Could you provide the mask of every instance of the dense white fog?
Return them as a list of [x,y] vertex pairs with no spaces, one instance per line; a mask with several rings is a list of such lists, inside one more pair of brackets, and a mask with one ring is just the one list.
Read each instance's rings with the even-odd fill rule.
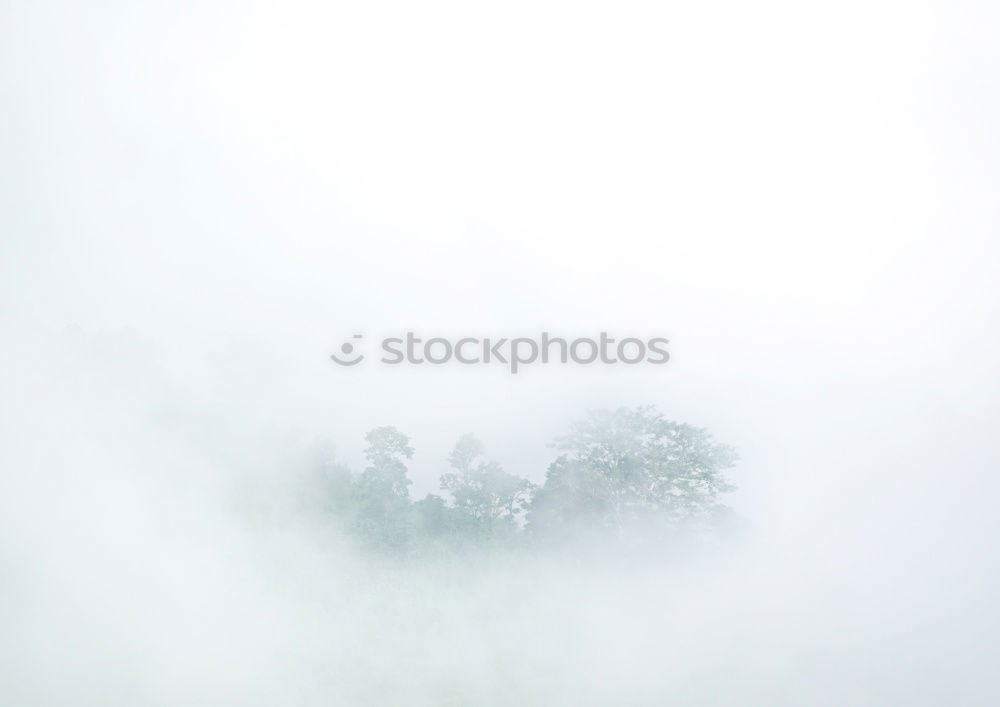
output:
[[[997,703],[995,636],[1000,628],[997,493],[998,347],[998,9],[987,3],[573,4],[75,3],[0,2],[0,704],[15,705],[988,705]],[[590,409],[653,405],[668,418],[705,428],[740,454],[725,501],[737,519],[709,541],[677,540],[666,557],[595,559],[586,547],[406,561],[363,551],[323,509],[306,470],[322,444],[358,475],[368,429],[391,424],[411,438],[411,497],[435,493],[455,440],[473,431],[503,468],[540,486],[557,452],[549,444]],[[359,332],[368,344],[409,330],[428,336],[663,336],[671,340],[667,365],[533,365],[514,375],[501,366],[335,366],[328,356]]]

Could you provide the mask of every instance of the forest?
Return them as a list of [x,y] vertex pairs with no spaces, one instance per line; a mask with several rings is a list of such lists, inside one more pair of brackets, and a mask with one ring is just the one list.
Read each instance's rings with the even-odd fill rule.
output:
[[734,448],[716,441],[707,429],[668,420],[651,406],[593,411],[571,425],[569,433],[552,441],[558,455],[549,465],[541,485],[507,471],[489,456],[483,443],[472,433],[460,436],[447,459],[447,469],[439,478],[440,495],[433,493],[415,501],[411,498],[407,463],[415,454],[410,438],[392,426],[377,427],[366,434],[365,468],[357,475],[327,452],[320,455],[310,469],[312,501],[366,551],[401,557],[480,553],[507,550],[527,551],[564,547],[572,543],[620,552],[634,548],[647,552],[681,534],[712,532],[726,525],[733,515],[720,499],[735,488],[724,474],[739,460]]

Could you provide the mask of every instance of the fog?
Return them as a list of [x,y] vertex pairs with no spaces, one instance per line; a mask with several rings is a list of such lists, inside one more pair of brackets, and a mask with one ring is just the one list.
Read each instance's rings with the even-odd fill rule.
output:
[[[525,4],[99,3],[42,2],[0,2],[0,701],[12,705],[743,705],[995,705],[997,602],[998,283],[998,11],[987,3]],[[411,497],[436,493],[453,443],[473,431],[505,470],[542,485],[558,437],[588,410],[653,405],[668,418],[706,428],[741,454],[725,502],[739,518],[734,530],[643,563],[592,559],[583,548],[413,561],[363,551],[312,499],[304,470],[319,444],[358,475],[368,429],[392,424],[412,440]],[[374,358],[378,339],[411,331],[443,337],[666,336],[672,358],[666,365],[530,365],[514,375],[501,365],[381,366]],[[360,332],[371,356],[359,367],[337,367],[328,356]]]

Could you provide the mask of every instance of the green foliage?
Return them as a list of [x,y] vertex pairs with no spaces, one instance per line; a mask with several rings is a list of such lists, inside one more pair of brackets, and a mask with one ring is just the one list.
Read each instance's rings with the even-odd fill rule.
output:
[[412,458],[413,452],[408,438],[393,427],[380,427],[370,431],[365,438],[368,444],[364,454],[369,464],[359,476],[354,486],[354,528],[368,544],[392,552],[401,552],[407,544],[411,531],[412,514],[408,487],[411,483],[407,476],[407,467],[402,460]]
[[524,547],[528,541],[630,542],[659,539],[692,522],[710,524],[729,515],[718,499],[733,488],[723,474],[738,460],[734,449],[716,442],[707,430],[667,420],[651,407],[592,412],[553,444],[562,453],[549,465],[542,488],[503,470],[499,464],[486,458],[483,442],[469,433],[459,439],[448,458],[450,470],[441,476],[440,485],[451,499],[432,494],[414,503],[410,499],[406,462],[414,455],[409,439],[393,427],[377,427],[365,436],[367,466],[356,478],[326,455],[321,464],[319,493],[329,494],[324,507],[341,518],[365,546],[393,555],[482,551],[503,547]]
[[608,528],[621,536],[629,526],[645,521],[680,522],[697,518],[708,518],[719,510],[719,495],[733,489],[722,472],[736,464],[737,456],[732,448],[715,442],[707,430],[667,420],[651,407],[591,412],[585,419],[572,425],[570,434],[557,440],[555,447],[564,453],[548,468],[545,485],[532,504],[531,523],[533,529],[543,531],[551,527],[580,521]]
[[485,450],[481,441],[472,434],[466,434],[456,444],[449,458],[453,471],[441,476],[441,488],[451,494],[455,507],[465,519],[465,523],[480,539],[489,540],[515,532],[519,526],[519,519],[526,509],[535,486],[528,481],[505,472],[499,464],[482,458]]
[[346,466],[337,462],[331,446],[327,445],[319,447],[315,454],[315,473],[313,480],[321,509],[336,516],[344,516],[350,512],[352,505],[353,481],[350,469]]

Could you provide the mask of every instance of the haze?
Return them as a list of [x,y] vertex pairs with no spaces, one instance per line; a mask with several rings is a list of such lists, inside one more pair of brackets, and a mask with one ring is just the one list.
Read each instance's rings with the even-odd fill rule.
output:
[[[0,703],[14,705],[891,705],[995,705],[997,606],[998,239],[998,10],[987,2],[503,4],[105,3],[0,2],[0,381]],[[474,431],[504,468],[539,484],[556,453],[547,445],[588,409],[655,404],[668,418],[705,427],[741,453],[728,503],[742,519],[742,532],[664,565],[613,568],[535,557],[467,564],[405,565],[366,556],[300,502],[302,459],[321,442],[358,473],[367,429],[391,424],[413,439],[412,495],[435,492],[454,441]],[[667,336],[672,360],[666,366],[529,366],[514,376],[501,367],[336,367],[328,357],[356,332],[375,339],[408,331],[445,336]]]

